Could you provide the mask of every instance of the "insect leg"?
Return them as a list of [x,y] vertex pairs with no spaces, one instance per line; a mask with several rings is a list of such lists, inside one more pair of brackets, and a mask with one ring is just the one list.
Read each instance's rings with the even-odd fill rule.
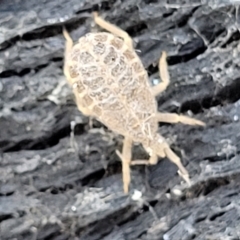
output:
[[115,25],[110,23],[103,19],[104,18],[99,17],[97,12],[94,12],[93,14],[94,20],[99,26],[115,35],[124,39],[125,43],[132,49],[133,49],[133,42],[131,38],[128,34],[128,33],[121,29]]
[[164,150],[165,153],[167,158],[175,164],[176,164],[179,169],[179,171],[178,172],[181,177],[189,184],[190,184],[190,181],[188,172],[184,166],[182,164],[180,159],[170,148],[166,143]]
[[117,155],[119,156],[122,161],[122,168],[123,180],[123,184],[124,192],[128,194],[130,181],[131,179],[130,172],[130,168],[132,153],[131,155],[132,149],[132,139],[128,137],[125,137],[123,144],[122,154],[118,151],[116,151]]
[[157,163],[158,159],[158,158],[157,154],[153,153],[155,154],[152,154],[148,160],[143,159],[135,160],[131,161],[131,165],[153,165]]
[[207,125],[203,122],[199,120],[186,116],[180,115],[173,113],[162,113],[158,112],[156,115],[156,119],[158,122],[173,123],[181,123],[191,125],[195,125],[204,126]]
[[63,34],[65,38],[66,42],[65,40],[65,44],[64,61],[64,65],[63,70],[64,74],[67,79],[68,83],[72,85],[71,77],[70,76],[69,72],[67,68],[67,56],[68,54],[71,50],[73,46],[73,41],[66,29],[67,28],[63,27]]
[[159,71],[160,77],[162,81],[162,82],[157,85],[152,87],[152,92],[154,96],[156,96],[165,90],[168,86],[170,82],[170,79],[168,70],[167,59],[166,61],[167,56],[166,52],[163,52],[161,57],[159,61]]

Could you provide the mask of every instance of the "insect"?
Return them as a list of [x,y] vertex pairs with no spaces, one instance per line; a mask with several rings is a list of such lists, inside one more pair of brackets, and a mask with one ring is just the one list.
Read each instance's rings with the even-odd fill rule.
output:
[[[166,89],[170,81],[167,66],[167,55],[164,51],[159,61],[159,71],[162,82],[155,86],[151,86],[149,82],[148,75],[140,59],[133,48],[133,42],[130,36],[123,30],[99,17],[96,11],[93,15],[95,23],[109,32],[89,33],[79,39],[78,43],[74,45],[72,40],[65,28],[63,32],[66,41],[65,50],[64,73],[68,82],[72,87],[76,100],[77,108],[84,114],[96,118],[111,130],[116,132],[124,137],[122,153],[116,151],[122,162],[123,188],[125,193],[128,193],[130,181],[130,165],[143,164],[156,164],[158,161],[158,157],[162,158],[166,157],[177,165],[179,174],[186,182],[190,183],[188,172],[182,164],[180,159],[170,148],[166,141],[158,132],[158,122],[175,123],[181,122],[185,124],[205,126],[204,122],[186,116],[169,113],[161,113],[157,111],[157,103],[155,97]],[[149,154],[150,158],[147,160],[132,160],[131,151],[133,142],[141,143],[144,148]]]

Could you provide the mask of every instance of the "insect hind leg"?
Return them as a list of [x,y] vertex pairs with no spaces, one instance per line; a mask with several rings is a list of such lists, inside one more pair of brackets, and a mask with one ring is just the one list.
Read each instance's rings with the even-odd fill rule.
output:
[[132,38],[128,35],[128,33],[123,30],[119,28],[115,25],[110,23],[103,19],[104,18],[99,17],[97,12],[94,12],[93,15],[95,23],[97,24],[104,29],[115,35],[124,39],[125,44],[127,44],[129,48],[133,49],[133,42]]

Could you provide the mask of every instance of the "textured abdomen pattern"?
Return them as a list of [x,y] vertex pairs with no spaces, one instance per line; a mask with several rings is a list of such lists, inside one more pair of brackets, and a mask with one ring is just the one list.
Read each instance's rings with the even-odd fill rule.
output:
[[81,99],[80,105],[91,110],[93,115],[97,118],[112,130],[124,135],[129,135],[138,142],[146,135],[150,135],[156,132],[157,125],[151,117],[155,115],[156,111],[156,102],[154,97],[152,96],[147,74],[137,54],[125,44],[123,40],[108,33],[90,33],[79,39],[79,43],[74,46],[68,58],[68,66],[71,78],[77,87],[77,99]]

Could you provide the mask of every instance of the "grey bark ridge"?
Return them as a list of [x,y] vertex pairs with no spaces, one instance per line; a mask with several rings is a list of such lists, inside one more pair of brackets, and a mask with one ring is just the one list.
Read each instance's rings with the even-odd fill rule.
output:
[[[100,239],[129,240],[136,239],[193,240],[240,240],[239,186],[240,174],[240,90],[240,53],[239,11],[237,2],[232,0],[190,1],[173,0],[169,1],[141,1],[137,0],[125,1],[80,1],[76,0],[64,1],[10,1],[2,0],[0,7],[0,204],[0,240],[22,240],[43,239],[60,240],[96,240]],[[198,128],[179,124],[173,125],[161,124],[159,130],[182,160],[190,172],[192,183],[190,187],[186,186],[177,175],[177,168],[166,159],[160,160],[157,165],[148,167],[140,166],[132,167],[131,175],[132,179],[129,196],[124,196],[122,187],[121,164],[115,152],[122,147],[122,138],[108,130],[100,123],[95,120],[90,120],[78,111],[74,102],[71,90],[66,83],[62,70],[63,60],[64,40],[61,27],[65,24],[75,42],[80,37],[92,29],[91,10],[94,5],[99,7],[101,16],[125,30],[133,37],[135,46],[150,76],[150,80],[153,84],[159,81],[157,63],[162,51],[167,51],[171,83],[167,90],[157,99],[160,111],[173,112],[193,116],[207,123],[207,128]],[[147,157],[141,146],[135,145],[133,151],[134,159]]]

